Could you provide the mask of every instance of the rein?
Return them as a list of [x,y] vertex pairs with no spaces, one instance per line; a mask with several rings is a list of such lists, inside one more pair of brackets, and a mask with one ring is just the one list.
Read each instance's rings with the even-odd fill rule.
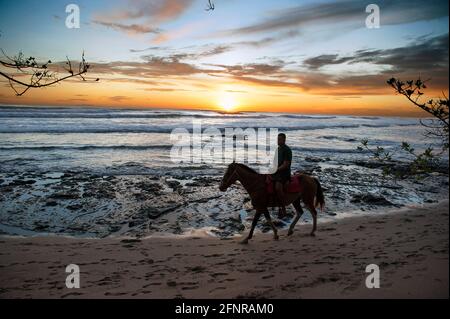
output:
[[[237,167],[235,167],[233,172],[227,180],[226,182],[228,183],[225,183],[230,185],[228,187],[232,185],[232,183],[229,183],[229,182],[235,174],[236,176],[242,180],[243,179],[241,175],[239,173],[237,169],[239,168]],[[258,189],[253,191],[249,190],[258,184],[261,184],[257,181],[256,181],[249,186],[247,187],[250,189],[246,190],[249,192],[249,195],[253,195],[252,194],[257,192],[258,190]],[[259,175],[258,173],[257,175]],[[242,181],[241,182],[242,184]]]
[[[236,172],[237,168],[234,168],[233,172],[230,176],[226,181],[227,182],[223,184],[228,185],[227,187],[231,186],[232,184],[233,183],[229,183],[229,182],[236,173],[237,176]],[[238,176],[239,178],[239,175]]]

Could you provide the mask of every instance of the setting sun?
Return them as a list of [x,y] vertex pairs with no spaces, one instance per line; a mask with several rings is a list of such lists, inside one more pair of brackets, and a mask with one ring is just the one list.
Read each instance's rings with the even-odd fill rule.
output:
[[225,94],[220,97],[218,103],[219,107],[224,111],[229,112],[233,111],[237,106],[237,102],[235,98],[231,95],[229,94]]

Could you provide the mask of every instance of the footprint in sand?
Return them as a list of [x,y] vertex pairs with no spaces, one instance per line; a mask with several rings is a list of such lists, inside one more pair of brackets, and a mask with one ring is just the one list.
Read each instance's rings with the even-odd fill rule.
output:
[[120,292],[115,293],[107,292],[103,295],[107,296],[111,296],[115,297],[122,296],[126,295],[128,293]]
[[209,291],[209,293],[212,293],[218,290],[225,290],[228,288],[224,287],[217,287]]
[[69,297],[74,297],[83,295],[83,293],[76,292],[72,292],[61,296],[62,299]]
[[220,276],[226,276],[229,274],[227,273],[219,273],[221,272],[217,273],[210,274],[210,276],[215,277],[213,278]]
[[199,286],[189,286],[191,287],[187,286],[189,287],[183,287],[180,289],[185,290],[194,290],[199,288]]

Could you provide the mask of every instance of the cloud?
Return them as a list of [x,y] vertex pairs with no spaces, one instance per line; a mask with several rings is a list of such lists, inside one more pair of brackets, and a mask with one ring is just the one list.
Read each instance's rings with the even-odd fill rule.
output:
[[80,103],[86,103],[90,101],[88,99],[76,98],[70,98],[68,99],[59,99],[55,101],[59,102],[63,102]]
[[144,25],[138,24],[132,24],[128,25],[119,23],[107,22],[98,21],[94,20],[93,23],[108,27],[113,29],[116,30],[125,32],[129,34],[144,34],[149,33],[158,34],[162,31],[159,29],[155,28]]
[[[238,50],[243,47],[258,48],[271,45],[279,41],[280,41],[297,36],[301,33],[295,30],[284,32],[275,36],[267,37],[258,40],[242,41],[235,42],[224,44],[218,44],[214,45],[210,44],[202,45],[193,45],[188,48],[178,50],[178,54],[170,51],[175,51],[166,46],[153,46],[143,49],[130,49],[130,53],[141,53],[149,51],[164,52],[173,55],[177,55],[181,58],[195,60],[202,58],[209,57],[229,52],[234,50]],[[173,39],[182,35],[177,32],[167,33],[163,33],[151,41],[155,44]],[[184,28],[182,32],[190,32],[189,28]]]
[[[138,78],[124,77],[122,78],[116,78],[102,79],[102,82],[109,81],[107,82],[124,83],[131,83],[145,85],[158,85],[163,84],[158,80],[153,80],[142,78]],[[106,75],[111,74],[114,72],[112,68],[110,73],[107,68],[104,68],[104,69],[102,74]],[[128,76],[135,76],[132,74],[123,74],[121,75]]]
[[125,100],[127,100],[130,98],[126,96],[111,96],[113,97],[108,97],[108,99],[113,101],[116,102],[121,102]]
[[[364,11],[369,2],[360,0],[345,0],[326,3],[317,3],[297,6],[288,9],[273,11],[268,18],[248,26],[222,31],[217,34],[222,36],[245,35],[296,28],[301,30],[312,26],[321,28],[335,32],[340,32],[341,28],[339,26],[344,24],[347,28],[350,26],[355,29],[365,27],[365,21],[368,14]],[[409,23],[419,21],[436,19],[448,16],[448,4],[447,0],[433,0],[429,1],[417,0],[380,0],[376,2],[379,6],[381,11],[381,25],[391,25]]]
[[[136,62],[130,62],[92,63],[92,72],[111,76],[111,81],[136,83],[148,86],[156,86],[161,88],[151,89],[161,92],[169,92],[177,81],[189,81],[200,77],[204,82],[207,77],[215,80],[252,85],[262,87],[283,88],[292,92],[306,92],[317,95],[346,96],[353,96],[387,94],[392,93],[385,80],[393,76],[405,79],[412,79],[421,76],[425,78],[432,77],[432,90],[448,90],[448,34],[418,39],[403,47],[379,50],[358,50],[351,54],[340,56],[336,54],[329,54],[310,57],[300,63],[293,64],[279,59],[263,63],[233,64],[201,64],[199,60],[202,57],[221,54],[231,49],[228,45],[206,46],[198,52],[172,52],[163,57],[150,54],[141,57],[142,61]],[[371,66],[371,72],[360,72],[356,74],[348,71],[348,65],[363,63]],[[331,65],[338,66],[339,71],[325,72],[323,68]]]
[[183,38],[187,36],[191,33],[197,30],[204,29],[206,24],[205,21],[201,20],[195,20],[194,22],[186,23],[179,27],[168,31],[163,32],[156,37],[152,40],[152,43],[157,45],[161,43],[171,41],[177,39]]
[[267,75],[275,75],[280,72],[283,67],[283,62],[278,64],[255,64],[235,65],[231,65],[209,64],[212,66],[218,67],[224,69],[226,73],[236,76],[240,77],[244,76]]
[[[448,43],[448,33],[438,36],[418,39],[409,45],[392,49],[378,50],[358,50],[352,55],[341,57],[337,55],[322,55],[306,59],[303,64],[311,71],[305,73],[302,79],[303,87],[308,90],[313,90],[319,93],[325,93],[331,89],[346,88],[352,94],[370,94],[370,92],[379,92],[386,89],[386,80],[393,76],[405,79],[414,79],[420,76],[431,79],[431,87],[435,90],[448,90],[449,42]],[[357,63],[367,63],[376,66],[380,66],[380,71],[376,74],[369,74],[347,75],[344,70],[335,75],[325,75],[319,71],[322,67],[333,65],[341,65],[345,71],[345,64],[355,64]],[[381,66],[388,66],[388,68],[381,68]]]
[[175,88],[148,88],[144,89],[147,91],[160,92],[192,92],[192,90],[178,88],[174,87]]
[[169,49],[168,47],[152,46],[153,47],[149,47],[144,49],[130,49],[129,51],[132,53],[140,53],[153,50],[164,50]]
[[[298,69],[292,70],[286,70],[287,62],[280,62],[273,64],[256,64],[228,66],[224,65],[214,65],[224,69],[224,73],[231,75],[234,80],[258,85],[274,87],[284,87],[308,92],[314,94],[342,96],[365,95],[374,95],[391,92],[385,81],[392,76],[401,77],[407,79],[413,79],[421,76],[432,79],[432,88],[438,90],[448,90],[448,34],[425,39],[419,39],[407,46],[397,48],[381,50],[359,50],[352,55],[340,57],[339,55],[321,55],[306,59],[302,64],[307,67],[306,71]],[[375,66],[380,66],[379,70],[376,74],[353,74],[345,71],[345,64],[367,63]],[[321,68],[330,65],[342,65],[341,71],[331,74],[322,72]],[[388,65],[388,69],[380,67]]]
[[226,90],[226,92],[231,93],[240,93],[245,94],[243,93],[248,93],[248,91],[238,90]]
[[326,55],[320,55],[315,57],[309,58],[304,61],[304,65],[305,65],[310,69],[316,70],[324,66],[345,63],[351,61],[352,59],[351,57],[343,58],[338,58],[338,54],[328,54]]
[[138,0],[129,0],[127,1],[122,1],[125,7],[115,9],[115,10],[97,15],[96,19],[103,21],[113,21],[122,20],[139,19],[143,18],[148,21],[152,21],[158,23],[169,21],[176,18],[185,12],[192,4],[194,0],[148,0],[144,1]]
[[229,45],[203,45],[201,46],[191,46],[190,50],[182,49],[178,50],[165,47],[161,47],[155,46],[140,50],[132,49],[131,48],[130,52],[135,53],[141,53],[145,52],[152,51],[158,54],[164,54],[167,59],[180,60],[193,60],[197,61],[202,58],[210,57],[222,54],[233,50],[234,48]]
[[[95,23],[128,33],[153,33],[160,34],[161,40],[158,42],[162,42],[161,30],[156,26],[168,21],[174,20],[185,12],[192,4],[194,0],[147,0],[145,1],[135,0],[122,1],[124,6],[108,12],[95,15],[93,21]],[[129,22],[134,20],[134,24]]]
[[220,77],[227,77],[235,81],[256,85],[270,87],[282,87],[294,89],[303,90],[301,83],[298,78],[299,74],[295,71],[288,71],[283,68],[288,64],[279,60],[272,63],[268,63],[233,65],[207,64],[219,69],[218,70],[210,71],[209,75]]
[[203,52],[198,55],[199,58],[204,57],[208,57],[218,55],[232,50],[232,47],[227,45],[220,45],[208,50]]
[[[107,63],[91,63],[92,72],[99,75],[104,74],[112,76],[122,75],[120,76],[130,77],[129,82],[147,84],[154,84],[157,82],[153,80],[153,78],[177,76],[186,76],[205,73],[206,74],[211,70],[202,69],[194,65],[180,61],[180,59],[174,56],[166,57],[161,57],[148,55],[141,58],[145,61],[139,62],[127,62],[119,61]],[[125,82],[129,79],[125,78],[121,79],[114,78],[110,81]]]
[[379,65],[390,65],[393,67],[392,71],[399,72],[413,72],[422,71],[431,72],[444,70],[448,73],[448,63],[449,47],[448,32],[447,34],[431,38],[429,40],[403,47],[385,50],[363,51],[357,52],[355,57],[354,62],[368,62]]
[[364,63],[370,63],[376,65],[386,65],[391,67],[388,71],[383,72],[393,73],[416,72],[424,71],[428,72],[441,71],[448,69],[449,42],[448,33],[446,34],[424,39],[420,38],[407,46],[397,48],[380,50],[359,50],[350,56],[339,57],[338,55],[321,55],[309,58],[303,62],[305,66],[311,70],[316,70],[329,65]]
[[146,75],[153,76],[181,76],[197,74],[206,72],[206,70],[199,69],[199,68],[192,64],[181,62],[175,57],[162,57],[148,56],[144,56],[143,59],[146,60],[145,67],[143,71]]
[[275,36],[266,37],[261,39],[257,40],[242,41],[233,43],[234,46],[245,46],[258,48],[270,45],[276,42],[295,37],[301,35],[301,32],[298,30],[288,30],[290,31],[280,33]]

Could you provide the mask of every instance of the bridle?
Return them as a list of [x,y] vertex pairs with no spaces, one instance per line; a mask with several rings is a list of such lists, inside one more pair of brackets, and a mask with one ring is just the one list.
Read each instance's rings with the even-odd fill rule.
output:
[[[238,177],[236,178],[241,178],[242,180],[242,176],[239,173],[237,169],[237,166],[235,166],[233,171],[231,175],[227,178],[227,180],[222,182],[222,186],[223,184],[224,188],[226,184],[226,188],[230,187],[233,183],[230,182],[235,175]],[[254,181],[248,188],[254,188],[252,187],[256,185],[261,183],[257,182],[259,181]],[[249,193],[250,195],[257,192],[259,190],[252,191],[254,192]]]
[[237,175],[237,177],[240,177],[238,172],[237,171],[237,167],[235,166],[233,171],[231,175],[227,178],[226,182],[224,181],[222,181],[222,185],[226,186],[227,189],[229,187],[233,184],[230,181],[234,175]]

